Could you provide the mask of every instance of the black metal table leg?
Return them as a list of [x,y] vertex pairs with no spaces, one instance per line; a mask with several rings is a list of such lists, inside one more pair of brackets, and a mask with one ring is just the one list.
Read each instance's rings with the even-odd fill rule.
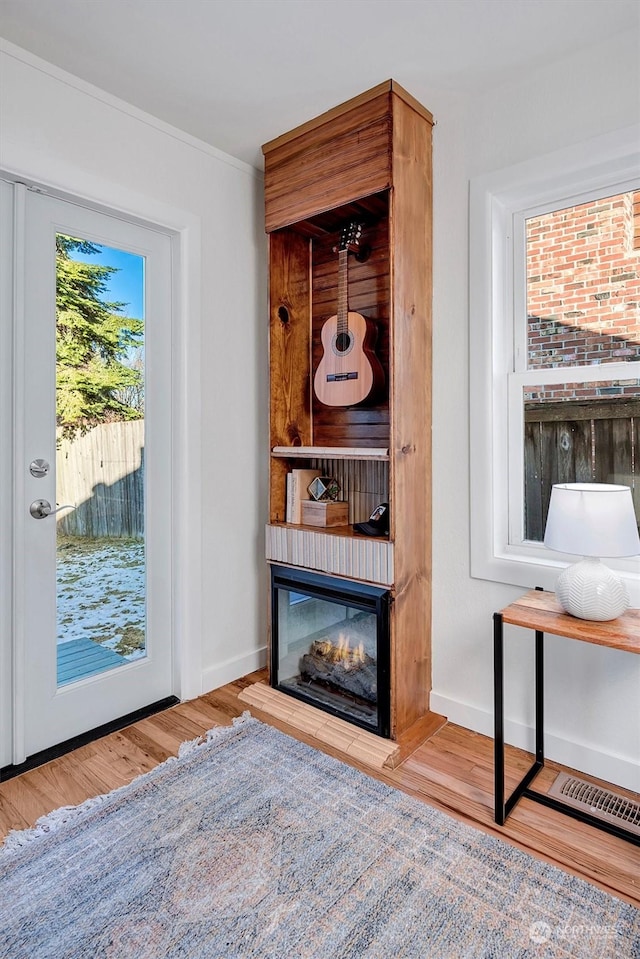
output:
[[536,761],[544,766],[544,633],[536,630],[535,635],[535,749]]
[[520,782],[508,797],[505,793],[504,682],[504,619],[502,613],[494,613],[494,744],[495,822],[502,826],[519,800],[524,797],[639,846],[640,836],[616,823],[600,819],[583,810],[577,809],[546,793],[528,788],[544,765],[544,631],[535,629],[535,760]]
[[503,619],[501,613],[494,613],[494,765],[495,787],[494,791],[495,803],[495,822],[502,826],[505,820],[504,797],[504,696],[503,635]]
[[536,630],[535,657],[535,743],[536,759],[509,797],[505,798],[504,719],[504,649],[503,618],[501,613],[494,613],[494,767],[495,789],[495,823],[503,825],[513,808],[522,796],[529,793],[527,788],[544,765],[544,733],[543,729],[544,711],[544,633]]

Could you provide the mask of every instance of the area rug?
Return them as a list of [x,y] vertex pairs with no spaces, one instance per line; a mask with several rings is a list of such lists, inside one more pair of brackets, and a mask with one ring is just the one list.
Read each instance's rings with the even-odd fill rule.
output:
[[5,959],[262,959],[507,959],[523,957],[640,957],[640,913],[631,906],[484,833],[467,826],[247,716],[230,727],[213,729],[203,744],[188,743],[178,756],[120,790],[43,818],[34,830],[11,833],[0,853],[0,955]]

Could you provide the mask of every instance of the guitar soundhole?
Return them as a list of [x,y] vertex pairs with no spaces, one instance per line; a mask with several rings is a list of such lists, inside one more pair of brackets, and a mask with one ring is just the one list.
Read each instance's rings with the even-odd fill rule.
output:
[[348,352],[351,346],[351,337],[349,333],[337,333],[335,340],[335,351],[338,353],[343,354]]

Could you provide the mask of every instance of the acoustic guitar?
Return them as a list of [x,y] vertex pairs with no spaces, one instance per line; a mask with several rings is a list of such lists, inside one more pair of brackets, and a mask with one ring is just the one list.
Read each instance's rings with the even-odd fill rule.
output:
[[384,383],[384,371],[374,352],[377,331],[374,323],[359,313],[348,311],[348,259],[350,248],[357,245],[362,231],[361,224],[352,222],[343,229],[338,249],[338,312],[324,322],[321,333],[323,355],[314,376],[314,388],[317,398],[322,404],[333,407],[346,407],[358,405],[371,398]]

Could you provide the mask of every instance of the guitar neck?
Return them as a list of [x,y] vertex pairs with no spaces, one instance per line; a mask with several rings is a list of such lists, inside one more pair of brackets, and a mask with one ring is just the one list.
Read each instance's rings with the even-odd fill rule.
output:
[[348,249],[340,249],[338,254],[339,260],[337,321],[336,327],[338,334],[348,334]]

